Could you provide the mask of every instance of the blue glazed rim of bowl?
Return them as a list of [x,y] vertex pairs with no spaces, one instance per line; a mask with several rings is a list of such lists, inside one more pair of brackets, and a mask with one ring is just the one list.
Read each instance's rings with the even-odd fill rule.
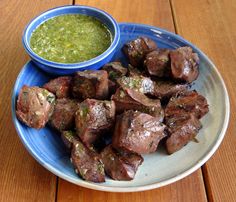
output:
[[[114,18],[111,15],[104,11],[100,9],[94,7],[78,5],[67,5],[65,6],[55,7],[44,12],[32,19],[27,25],[23,32],[22,41],[24,48],[31,58],[44,65],[49,66],[53,68],[63,69],[67,68],[74,69],[83,68],[87,66],[90,66],[97,63],[97,62],[101,61],[111,54],[115,50],[119,43],[120,39],[120,29],[118,24]],[[78,14],[82,14],[95,17],[96,19],[96,15],[88,15],[87,11],[99,14],[99,15],[104,17],[107,21],[111,23],[112,27],[112,28],[107,27],[109,30],[114,29],[114,33],[112,42],[108,49],[104,52],[98,56],[89,60],[83,62],[73,63],[62,63],[50,61],[41,57],[34,52],[31,48],[29,44],[32,32],[40,25],[51,18],[61,15],[68,14],[76,14],[75,10],[79,10],[78,9],[83,11],[84,12]],[[36,27],[34,29],[30,31],[33,25],[34,26]],[[69,12],[62,12],[66,10]],[[103,21],[99,19],[102,23],[104,23]],[[51,17],[46,17],[49,15]]]
[[59,177],[67,181],[77,185],[91,189],[102,191],[113,192],[133,192],[144,191],[153,189],[168,185],[177,181],[189,175],[201,167],[205,162],[211,158],[220,145],[225,135],[228,126],[230,113],[230,108],[229,97],[228,92],[223,79],[221,75],[216,67],[212,61],[197,47],[180,36],[176,34],[157,27],[152,26],[143,24],[129,23],[119,23],[120,27],[125,26],[139,26],[144,29],[149,29],[156,32],[157,34],[161,34],[170,40],[176,41],[176,40],[180,42],[193,48],[195,52],[196,52],[209,63],[212,68],[216,73],[222,86],[223,91],[225,96],[224,99],[226,108],[225,109],[226,113],[225,114],[224,120],[222,123],[222,127],[219,131],[218,137],[215,141],[213,146],[208,150],[204,156],[200,158],[198,162],[193,166],[187,168],[182,172],[179,173],[175,176],[155,183],[151,183],[146,185],[141,186],[119,187],[115,187],[107,186],[102,183],[101,184],[89,182],[81,180],[78,183],[78,179],[74,179],[73,176],[69,176],[65,174],[60,170],[55,169],[53,166],[44,161],[44,160],[34,149],[26,140],[21,130],[20,126],[21,122],[17,121],[15,110],[16,103],[17,97],[17,87],[20,81],[20,78],[24,72],[21,71],[16,80],[12,93],[11,105],[12,113],[12,119],[16,129],[18,135],[25,147],[32,156],[45,168]]

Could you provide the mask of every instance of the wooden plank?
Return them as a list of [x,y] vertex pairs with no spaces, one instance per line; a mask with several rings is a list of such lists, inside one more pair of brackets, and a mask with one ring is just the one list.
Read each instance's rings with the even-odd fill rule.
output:
[[177,182],[167,186],[161,188],[143,192],[125,193],[114,193],[98,191],[92,190],[78,186],[74,185],[63,180],[59,180],[58,191],[58,197],[57,195],[58,202],[64,202],[68,201],[73,202],[107,202],[170,202],[168,201],[175,202],[199,202],[206,201],[204,185],[202,184],[203,180],[202,177],[201,170],[198,171],[187,177]]
[[1,164],[0,169],[0,201],[42,201],[46,202],[55,200],[56,182],[56,177],[41,166],[34,160],[24,148],[17,135],[11,120],[11,93],[14,83],[19,71],[29,58],[23,48],[21,38],[23,30],[29,20],[43,11],[53,7],[65,4],[73,3],[69,0],[31,1],[24,0],[18,1],[12,1],[2,0],[0,3],[0,39],[1,43],[0,54],[0,62],[1,66],[0,71],[0,86],[1,90],[0,103],[1,107],[0,114],[0,118],[1,122],[0,127],[0,160]]
[[101,1],[97,0],[76,0],[75,3],[81,5],[87,5],[96,7],[102,9],[109,13],[119,22],[129,22],[147,24],[155,26],[166,29],[173,32],[175,31],[174,28],[171,11],[169,1],[167,0],[134,0],[130,1],[126,0],[105,0]]
[[[201,170],[199,170],[190,176],[178,182],[168,186],[150,191],[135,193],[110,193],[90,190],[69,183],[59,178],[58,194],[57,198],[58,202],[69,201],[92,202],[99,201],[104,202],[109,201],[113,202],[124,201],[140,202],[143,201],[147,202],[166,201],[206,201],[205,190]],[[113,0],[106,1],[92,0],[80,0],[75,3],[97,7],[110,13],[114,18],[120,22],[133,22],[150,24],[174,31],[174,27],[172,19],[170,6],[168,1],[162,0],[153,0],[149,1],[141,0],[132,1],[122,0],[117,1]]]
[[206,183],[208,195],[210,201],[235,201],[236,185],[236,157],[236,151],[235,147],[236,143],[236,126],[235,128],[236,117],[235,113],[236,109],[236,93],[235,89],[236,85],[236,48],[236,3],[232,0],[194,0],[186,2],[185,0],[173,0],[172,3],[175,19],[177,31],[182,36],[191,41],[204,51],[213,61],[216,65],[223,77],[227,86],[229,92],[231,104],[231,114],[229,127],[225,137],[219,149],[216,153],[206,164],[203,170]]

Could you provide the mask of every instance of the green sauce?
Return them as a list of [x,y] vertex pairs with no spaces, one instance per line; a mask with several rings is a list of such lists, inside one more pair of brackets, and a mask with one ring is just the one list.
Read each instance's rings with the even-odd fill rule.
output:
[[30,45],[33,51],[40,56],[48,60],[56,62],[65,63],[74,63],[79,62],[86,61],[95,57],[103,53],[110,46],[112,39],[111,33],[105,25],[94,17],[84,15],[76,14],[69,14],[58,16],[48,20],[40,25],[32,34],[30,41]]

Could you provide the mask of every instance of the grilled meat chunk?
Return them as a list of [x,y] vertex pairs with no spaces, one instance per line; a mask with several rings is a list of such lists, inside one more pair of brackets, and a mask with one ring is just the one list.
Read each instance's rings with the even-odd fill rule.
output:
[[157,47],[156,43],[152,40],[146,37],[140,37],[136,39],[127,43],[123,46],[123,51],[129,60],[130,64],[134,66],[135,67],[142,67],[145,56],[150,52],[157,49]]
[[192,48],[188,47],[182,47],[180,48],[175,49],[177,50],[173,50],[170,52],[171,66],[171,73],[173,78],[177,80],[183,81],[189,83],[190,83],[195,80],[196,80],[199,74],[199,58],[196,52],[194,54]]
[[170,133],[170,137],[167,138],[166,143],[166,148],[168,153],[171,154],[179,150],[195,137],[200,129],[201,129],[201,125],[200,121],[196,118],[194,114],[188,113],[183,113],[181,114],[168,119],[166,122],[168,129]]
[[112,146],[115,148],[137,153],[140,154],[151,153],[156,151],[158,145],[160,140],[166,136],[164,132],[165,125],[161,123],[159,119],[151,116],[147,114],[136,111],[129,110],[117,117],[114,134],[113,133]]
[[76,132],[72,131],[64,131],[62,132],[61,133],[61,138],[63,142],[68,149],[71,149],[72,147],[73,141],[74,141],[79,138],[78,137],[76,134]]
[[146,55],[146,57],[144,63],[145,68],[146,66],[146,71],[152,76],[162,77],[166,77],[170,75],[170,60],[169,56],[170,50],[168,49],[160,49],[153,51]]
[[159,81],[155,81],[154,93],[152,94],[156,97],[160,99],[164,98],[168,99],[178,93],[181,92],[187,91],[188,87],[188,85],[186,84],[178,84],[171,81],[161,80],[157,80]]
[[48,90],[34,86],[35,87],[31,87],[24,85],[20,91],[17,101],[17,105],[16,114],[17,118],[28,126],[34,128],[38,129],[43,128],[48,121],[54,109],[55,97],[55,95],[48,91]]
[[150,95],[154,94],[155,83],[149,78],[142,76],[136,76],[128,77],[124,76],[119,79],[118,80],[119,85],[125,90],[128,89],[132,89],[141,93],[145,94]]
[[165,111],[165,115],[166,119],[167,119],[174,116],[178,116],[178,114],[192,113],[199,119],[203,117],[209,110],[207,100],[203,96],[199,94],[195,91],[187,91],[180,93],[170,99],[170,100],[166,107]]
[[138,110],[138,111],[146,113],[156,117],[159,117],[160,121],[162,121],[164,117],[164,112],[161,106],[160,100],[158,99],[151,99],[141,93],[131,89],[123,90],[120,87],[112,97],[112,99],[115,103],[116,107],[116,111],[117,113],[121,113],[127,110]]
[[112,63],[108,63],[104,65],[102,69],[108,72],[108,77],[111,81],[116,82],[117,79],[121,77],[126,75],[127,73],[127,68],[123,67],[121,63],[122,62],[110,62]]
[[75,172],[83,178],[84,180],[94,182],[104,182],[105,180],[104,164],[103,164],[99,155],[94,152],[90,150],[85,146],[83,145],[84,144],[77,139],[73,141],[71,155],[71,161],[75,168]]
[[87,71],[76,72],[76,73],[73,79],[72,86],[72,93],[75,98],[84,99],[91,98],[98,99],[102,100],[107,98],[109,93],[108,84],[108,75],[106,71],[104,70],[85,70]]
[[107,71],[109,80],[108,82],[109,90],[109,97],[116,92],[117,88],[119,88],[119,84],[117,83],[117,79],[119,79],[121,77],[126,75],[127,73],[127,68],[123,67],[121,63],[122,62],[112,62],[103,66],[103,70]]
[[70,92],[72,77],[68,76],[63,76],[54,79],[45,84],[44,84],[43,88],[44,88],[56,95],[57,98],[66,98],[70,97]]
[[173,82],[169,81],[162,80],[156,81],[152,81],[150,78],[142,76],[133,76],[131,77],[121,77],[118,81],[119,84],[124,90],[131,89],[141,93],[155,97],[159,99],[165,98],[169,98],[175,94],[179,92],[186,91],[189,85],[185,84],[177,84]]
[[61,98],[63,99],[57,99],[56,102],[53,114],[52,115],[49,122],[51,126],[59,131],[62,131],[72,129],[74,128],[75,116],[75,112],[76,112],[78,108],[78,104],[76,100],[74,100],[66,98]]
[[142,164],[143,160],[142,156],[141,156],[137,154],[128,152],[114,150],[111,145],[108,145],[101,153],[101,157],[104,164],[106,174],[110,176],[111,178],[115,180],[119,180],[128,181],[133,179],[137,171],[138,167]]
[[126,74],[130,77],[143,75],[144,72],[142,72],[137,68],[133,67],[130,63],[128,66],[128,74]]
[[79,104],[79,108],[76,113],[76,118],[75,120],[77,133],[85,145],[89,147],[92,144],[99,138],[101,134],[109,130],[113,126],[115,117],[115,103],[112,101],[101,101],[93,99],[86,99],[86,100]]

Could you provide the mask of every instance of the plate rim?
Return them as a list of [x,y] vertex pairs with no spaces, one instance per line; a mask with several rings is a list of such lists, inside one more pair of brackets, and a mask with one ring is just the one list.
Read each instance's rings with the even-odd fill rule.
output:
[[183,38],[181,36],[157,27],[144,24],[132,23],[119,23],[119,27],[124,26],[139,26],[145,29],[152,29],[157,30],[174,38],[190,46],[195,50],[211,65],[219,79],[223,89],[225,96],[224,100],[225,104],[225,113],[223,125],[216,140],[214,144],[210,149],[195,165],[173,177],[158,182],[145,185],[128,187],[118,187],[105,186],[102,184],[98,184],[90,182],[87,182],[83,180],[79,181],[73,179],[73,178],[66,175],[62,172],[53,168],[54,167],[42,161],[42,160],[34,151],[30,150],[30,147],[25,140],[18,123],[16,120],[15,108],[16,100],[16,88],[20,82],[20,78],[31,61],[31,60],[26,63],[21,70],[16,79],[12,92],[11,105],[12,115],[12,119],[18,135],[20,137],[21,141],[29,153],[33,156],[35,160],[39,163],[45,168],[57,176],[65,180],[77,185],[87,188],[101,191],[112,192],[136,192],[149,190],[161,187],[175,182],[189,175],[201,167],[205,162],[209,160],[218,148],[222,141],[226,133],[227,128],[229,123],[230,111],[230,105],[228,92],[226,86],[222,77],[218,70],[214,64],[205,53],[202,52],[199,48]]

